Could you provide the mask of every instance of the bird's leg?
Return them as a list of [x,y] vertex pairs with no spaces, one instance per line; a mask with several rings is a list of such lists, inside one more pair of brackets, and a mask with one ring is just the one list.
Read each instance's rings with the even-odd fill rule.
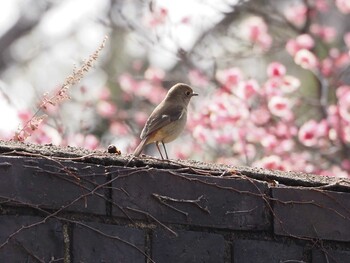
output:
[[169,159],[166,149],[164,142],[162,140],[162,144],[165,152],[165,154],[168,161]]
[[159,147],[159,141],[157,141],[156,144],[158,150],[161,156],[162,160],[164,160],[163,156]]

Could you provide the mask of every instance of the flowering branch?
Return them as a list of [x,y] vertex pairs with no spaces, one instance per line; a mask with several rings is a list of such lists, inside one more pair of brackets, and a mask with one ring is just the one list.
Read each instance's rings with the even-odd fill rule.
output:
[[56,106],[66,100],[70,99],[68,92],[71,87],[80,82],[85,75],[92,67],[94,63],[98,58],[102,50],[105,46],[108,37],[106,35],[102,42],[95,52],[85,61],[84,60],[81,67],[77,69],[74,68],[72,74],[67,77],[64,82],[56,93],[49,97],[45,93],[41,103],[36,111],[30,119],[25,123],[23,127],[18,129],[14,135],[13,140],[18,141],[23,141],[32,135],[34,131],[38,129],[39,125],[48,117],[44,114],[40,115],[40,111],[47,109],[48,105]]

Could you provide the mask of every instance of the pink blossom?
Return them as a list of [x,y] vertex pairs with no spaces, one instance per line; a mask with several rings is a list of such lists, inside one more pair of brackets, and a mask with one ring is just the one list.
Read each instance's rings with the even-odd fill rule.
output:
[[327,170],[320,171],[320,175],[336,177],[341,178],[349,178],[349,174],[345,171],[339,167],[334,165],[332,166],[327,168]]
[[193,69],[192,71],[191,69],[188,75],[189,79],[191,84],[197,87],[204,87],[208,85],[209,81],[207,77],[203,73],[196,69]]
[[300,86],[300,80],[298,78],[291,76],[287,75],[283,77],[281,84],[281,90],[285,93],[291,93],[297,90]]
[[31,118],[33,116],[33,112],[32,114],[29,110],[22,110],[18,111],[18,116],[20,120],[21,120],[23,124],[27,123]]
[[128,126],[121,122],[119,122],[113,121],[110,126],[109,129],[110,132],[114,135],[125,135],[129,134],[129,130]]
[[275,155],[271,155],[263,158],[261,160],[257,161],[255,165],[259,167],[271,170],[286,170],[286,166],[283,163],[281,157]]
[[116,111],[116,107],[113,103],[106,101],[100,101],[97,105],[97,111],[100,116],[104,118],[109,118],[115,115]]
[[98,138],[95,135],[89,134],[85,136],[84,144],[83,146],[88,149],[94,150],[94,149],[98,148],[99,144],[100,143]]
[[259,89],[259,85],[257,81],[253,79],[252,79],[245,81],[241,81],[238,86],[236,92],[237,96],[243,99],[249,99],[253,96],[257,94]]
[[295,39],[291,39],[287,42],[286,47],[287,52],[291,55],[294,56],[299,50],[303,49],[307,49],[309,50],[313,48],[315,44],[315,43],[312,37],[308,34],[301,34]]
[[99,142],[98,138],[94,135],[90,134],[86,135],[79,133],[80,134],[76,134],[69,137],[66,143],[68,145],[78,147],[84,147],[91,150],[95,149],[99,146]]
[[350,13],[350,1],[348,0],[336,0],[336,5],[337,7],[340,11],[341,12],[345,14],[346,14]]
[[182,18],[180,22],[183,24],[189,24],[191,20],[192,19],[188,16],[186,16]]
[[290,139],[281,139],[283,140],[279,140],[279,142],[275,149],[275,152],[278,153],[288,153],[292,152],[295,146],[294,140]]
[[214,139],[217,144],[231,144],[233,142],[233,138],[232,133],[228,133],[215,131],[214,130],[213,135]]
[[165,72],[161,69],[157,68],[149,68],[144,72],[145,79],[149,80],[153,82],[159,82],[163,80],[165,76]]
[[231,69],[221,70],[217,71],[216,76],[217,80],[224,85],[230,90],[233,86],[235,86],[241,81],[243,76],[242,71],[238,68],[229,68]]
[[349,50],[350,48],[350,32],[348,32],[344,34],[344,41],[346,45],[348,48]]
[[274,96],[269,100],[268,105],[268,107],[270,111],[273,115],[287,119],[289,119],[291,116],[292,115],[291,110],[291,103],[289,99],[282,97],[278,96]]
[[313,147],[317,145],[319,137],[320,137],[320,132],[323,132],[319,130],[319,124],[314,120],[309,120],[300,127],[298,135],[298,138],[301,143],[308,147]]
[[305,69],[312,70],[316,69],[317,65],[318,65],[318,61],[316,57],[313,53],[306,49],[300,49],[296,54],[294,59],[295,63]]
[[215,98],[214,102],[209,105],[210,115],[210,120],[213,125],[219,126],[223,126],[227,124],[233,125],[235,123],[247,119],[249,115],[249,112],[246,105],[239,99],[237,97],[230,94],[223,94],[222,96]]
[[160,7],[155,7],[153,11],[145,17],[145,22],[149,27],[153,28],[164,24],[168,15],[168,11],[166,8]]
[[160,103],[163,99],[165,96],[167,92],[162,86],[156,85],[151,85],[150,83],[141,81],[140,84],[140,88],[139,93],[142,97],[143,96],[148,99],[151,103],[156,104]]
[[297,43],[295,39],[291,39],[287,41],[286,45],[286,49],[289,54],[293,56],[295,55],[298,50],[300,50],[300,48]]
[[193,136],[197,141],[199,143],[206,143],[208,142],[209,134],[209,130],[203,126],[202,125],[198,125],[194,128],[193,132]]
[[339,108],[337,105],[329,105],[328,109],[327,110],[327,122],[330,128],[329,127],[329,132],[328,137],[331,141],[335,141],[339,139],[340,129],[339,130],[340,126]]
[[350,160],[346,159],[342,161],[341,166],[344,170],[350,171]]
[[297,26],[301,26],[305,24],[306,20],[307,11],[307,7],[303,4],[301,3],[299,3],[292,6],[287,6],[287,7],[284,13],[288,21],[293,24]]
[[350,126],[348,125],[346,126],[344,126],[342,130],[342,138],[345,143],[349,144],[350,142]]
[[350,86],[343,85],[343,86],[338,87],[336,93],[338,100],[339,109],[339,113],[342,118],[348,122],[350,122]]
[[317,36],[324,41],[328,43],[329,43],[335,40],[336,35],[336,31],[334,27],[324,26],[322,26],[318,24],[312,24],[310,28],[311,32],[315,35]]
[[268,29],[267,25],[264,20],[260,17],[254,16],[248,18],[242,23],[241,27],[241,31],[244,39],[254,44],[256,44],[264,50],[265,50],[269,49],[272,43],[272,39],[270,35],[268,33]]
[[137,88],[137,82],[132,78],[130,74],[124,73],[126,74],[122,74],[119,78],[119,83],[121,87],[121,89],[128,93],[133,93]]
[[265,94],[263,95],[273,96],[277,96],[282,94],[280,87],[281,83],[280,79],[276,78],[269,78],[265,83],[263,86],[263,90]]
[[283,139],[289,139],[293,137],[297,134],[297,128],[293,125],[288,124],[284,122],[278,122],[275,126],[271,126],[270,128],[270,132],[273,134],[275,134],[278,138]]
[[146,122],[149,115],[150,114],[146,114],[148,113],[141,111],[139,111],[134,114],[134,119],[136,123],[140,126],[143,126]]
[[248,159],[254,159],[254,158],[256,155],[256,147],[253,145],[249,143],[247,143],[241,140],[242,141],[237,141],[233,146],[233,152],[238,154],[241,158],[245,160]]
[[264,148],[265,150],[272,151],[279,143],[277,139],[274,135],[270,134],[268,134],[261,139],[261,144]]
[[284,65],[278,62],[273,62],[269,64],[267,68],[267,73],[268,77],[280,77],[285,75],[286,73],[286,69]]
[[35,132],[35,133],[30,136],[27,140],[30,142],[31,142],[39,144],[45,144],[52,143],[55,145],[60,145],[62,142],[62,138],[60,133],[54,128],[47,125],[41,125]]
[[333,48],[329,51],[330,56],[333,60],[334,64],[335,67],[339,69],[340,68],[347,66],[350,64],[350,57],[349,53],[341,52],[340,53],[339,49]]
[[315,2],[315,6],[318,11],[322,13],[324,13],[328,11],[329,11],[329,3],[325,0],[316,0]]
[[271,117],[271,113],[265,108],[261,107],[257,109],[251,111],[250,115],[250,119],[257,125],[263,125],[267,123],[270,119]]
[[297,35],[296,40],[295,38],[297,44],[300,49],[306,49],[310,50],[311,49],[315,46],[315,42],[313,38],[308,34],[302,34],[298,36]]
[[105,87],[104,87],[99,91],[99,95],[98,96],[100,100],[107,100],[111,97],[111,93],[109,88]]

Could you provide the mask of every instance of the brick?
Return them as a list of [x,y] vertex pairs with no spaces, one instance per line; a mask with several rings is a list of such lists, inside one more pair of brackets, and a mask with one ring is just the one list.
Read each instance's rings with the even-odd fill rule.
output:
[[343,262],[341,263],[350,262],[350,251],[346,251],[332,250],[333,251],[327,250],[322,251],[318,250],[313,250],[312,253],[312,263],[338,263]]
[[274,241],[243,240],[235,240],[233,246],[233,263],[253,263],[260,262],[258,263],[291,262],[307,262],[303,260],[303,248],[294,244],[273,242]]
[[[9,198],[15,200],[15,203],[21,203],[28,206],[33,205],[37,205],[44,208],[57,209],[69,204],[84,194],[91,192],[95,185],[105,183],[106,179],[104,175],[104,167],[100,166],[74,162],[70,161],[56,161],[40,158],[16,157],[6,157],[0,156],[0,163],[7,164],[0,167],[0,194],[1,200],[5,201]],[[63,210],[67,211],[75,211],[102,214],[106,213],[105,200],[95,195],[91,195],[86,198],[82,198],[78,201]],[[100,194],[104,193],[105,189],[101,189],[95,192]],[[68,169],[73,172],[68,174],[64,169]],[[85,186],[89,190],[84,189]],[[79,177],[80,181],[76,178]]]
[[[63,242],[62,225],[57,221],[52,219],[45,222],[22,230],[13,236],[5,246],[0,249],[0,256],[1,262],[39,262],[34,258],[36,257],[43,262],[49,262],[53,259],[63,259]],[[3,244],[9,236],[18,230],[23,226],[28,226],[34,223],[41,222],[43,218],[31,216],[22,216],[2,215],[0,218],[0,243]],[[62,260],[58,262],[64,262]]]
[[350,241],[350,194],[314,189],[287,187],[281,188],[273,188],[272,193],[274,200],[274,232],[280,235],[315,238],[329,240]]
[[105,236],[105,235],[117,237],[138,247],[141,251],[145,251],[145,236],[143,230],[134,229],[127,227],[94,223],[84,223],[87,225],[101,232],[100,233],[80,225],[75,225],[73,232],[73,248],[74,262],[80,262],[89,263],[102,262],[106,263],[113,262],[124,262],[143,263],[146,261],[144,255],[135,248],[119,240]]
[[188,231],[175,231],[179,235],[176,237],[167,232],[159,231],[155,231],[152,238],[152,259],[156,262],[178,263],[179,262],[196,262],[217,263],[224,262],[224,254],[225,242],[223,236],[217,234]]
[[[134,218],[145,219],[150,217],[144,216],[146,212],[162,222],[186,224],[222,228],[246,230],[250,229],[259,230],[264,230],[269,228],[270,224],[268,216],[268,210],[265,202],[261,195],[267,193],[267,187],[265,183],[254,182],[242,179],[238,177],[227,178],[184,174],[178,174],[169,171],[156,169],[148,170],[143,169],[133,170],[128,169],[114,168],[116,177],[113,183],[113,199],[120,207],[113,206],[113,216],[117,216],[126,217],[122,210]],[[173,200],[157,199],[155,195],[178,200],[177,202]],[[190,202],[186,202],[186,200],[193,200]],[[196,204],[194,200],[199,200]],[[132,212],[130,208],[135,209]]]

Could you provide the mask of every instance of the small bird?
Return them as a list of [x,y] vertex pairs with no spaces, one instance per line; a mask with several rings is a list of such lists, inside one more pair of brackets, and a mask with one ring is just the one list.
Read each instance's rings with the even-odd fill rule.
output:
[[187,119],[187,107],[192,97],[199,95],[193,92],[192,88],[188,85],[182,83],[178,83],[171,88],[161,103],[157,106],[149,117],[140,135],[141,141],[133,153],[134,156],[139,156],[145,146],[152,143],[156,143],[157,148],[160,154],[162,159],[164,159],[159,147],[159,143],[162,143],[165,153],[167,159],[169,159],[165,146],[165,144],[174,140],[178,137],[185,127]]

